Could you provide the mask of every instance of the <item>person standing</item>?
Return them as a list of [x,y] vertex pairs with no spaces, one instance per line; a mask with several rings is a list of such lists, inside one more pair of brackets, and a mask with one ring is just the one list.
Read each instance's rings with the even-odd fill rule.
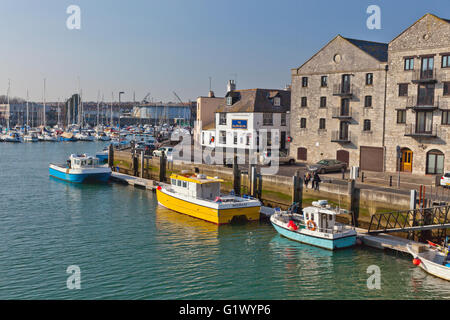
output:
[[319,185],[321,181],[321,180],[318,173],[316,172],[314,173],[313,182],[314,186],[314,190],[319,191]]
[[307,172],[304,176],[305,189],[306,187],[307,189],[310,179],[311,181],[311,176],[309,172]]

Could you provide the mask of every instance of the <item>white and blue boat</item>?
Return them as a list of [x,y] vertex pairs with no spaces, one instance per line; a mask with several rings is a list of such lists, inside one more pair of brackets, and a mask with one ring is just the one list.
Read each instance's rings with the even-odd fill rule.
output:
[[75,183],[96,182],[107,182],[111,175],[111,169],[106,166],[100,165],[97,158],[85,154],[81,155],[71,155],[66,165],[49,164],[49,172],[50,176],[63,180]]
[[97,156],[95,157],[100,160],[98,161],[101,163],[106,163],[108,161],[108,157],[109,153],[108,148],[104,148],[101,152],[97,152],[95,156]]
[[355,246],[357,233],[353,227],[336,222],[336,217],[340,214],[349,214],[347,210],[336,208],[331,208],[325,199],[312,203],[312,206],[303,209],[303,214],[298,214],[287,212],[281,212],[273,214],[270,218],[271,223],[279,234],[287,238],[303,243],[331,250],[341,249]]

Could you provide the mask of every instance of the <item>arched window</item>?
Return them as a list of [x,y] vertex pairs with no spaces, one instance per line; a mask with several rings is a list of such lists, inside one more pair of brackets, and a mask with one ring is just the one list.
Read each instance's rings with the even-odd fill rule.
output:
[[429,174],[443,174],[444,170],[444,154],[440,151],[436,149],[432,149],[434,150],[430,150],[427,154],[427,162],[426,173]]

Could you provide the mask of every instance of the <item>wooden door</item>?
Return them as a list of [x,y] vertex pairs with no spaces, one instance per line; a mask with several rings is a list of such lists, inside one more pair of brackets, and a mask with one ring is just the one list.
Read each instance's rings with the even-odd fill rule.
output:
[[413,153],[411,150],[407,149],[403,149],[402,152],[401,167],[401,171],[408,172],[412,172],[412,167]]

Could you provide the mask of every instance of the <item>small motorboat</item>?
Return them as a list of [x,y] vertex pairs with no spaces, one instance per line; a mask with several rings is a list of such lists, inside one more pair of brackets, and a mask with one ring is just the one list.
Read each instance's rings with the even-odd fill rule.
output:
[[233,194],[227,195],[222,195],[220,191],[220,183],[224,181],[216,177],[208,177],[202,174],[192,175],[185,172],[180,175],[174,174],[170,175],[170,184],[157,187],[157,200],[159,204],[171,210],[220,225],[230,223],[234,221],[259,221],[261,202],[257,199],[246,197],[240,197]]
[[346,248],[356,245],[356,238],[357,234],[354,227],[353,227],[336,222],[336,216],[350,213],[346,210],[331,207],[326,200],[320,200],[312,203],[312,206],[304,208],[302,214],[293,213],[288,211],[274,213],[270,218],[271,223],[279,234],[289,239],[319,247],[331,250]]
[[50,176],[63,180],[76,183],[95,182],[107,182],[111,175],[111,169],[106,166],[100,165],[99,160],[96,158],[85,154],[79,155],[74,155],[72,154],[65,165],[49,164],[49,172]]
[[8,142],[16,143],[20,143],[21,142],[21,138],[19,134],[16,132],[9,132],[9,133],[3,136],[3,141]]
[[109,152],[108,148],[104,148],[101,152],[97,152],[96,154],[96,158],[100,160],[98,161],[101,163],[106,163],[108,160]]
[[76,134],[75,133],[75,138],[80,141],[94,141],[94,136],[89,133],[81,132]]
[[447,249],[438,247],[440,246],[424,245],[409,244],[406,246],[408,251],[413,257],[413,261],[414,265],[421,267],[424,271],[432,275],[448,281],[450,281],[450,258]]
[[25,142],[37,142],[39,141],[38,136],[36,133],[29,133],[23,136],[24,143]]
[[57,142],[58,140],[56,136],[55,136],[47,133],[43,135],[43,141],[50,142]]
[[69,132],[64,132],[61,136],[61,141],[77,141],[73,133]]
[[96,136],[96,139],[99,141],[110,141],[111,139],[111,137],[107,135],[105,134],[107,133],[102,132],[98,132]]

